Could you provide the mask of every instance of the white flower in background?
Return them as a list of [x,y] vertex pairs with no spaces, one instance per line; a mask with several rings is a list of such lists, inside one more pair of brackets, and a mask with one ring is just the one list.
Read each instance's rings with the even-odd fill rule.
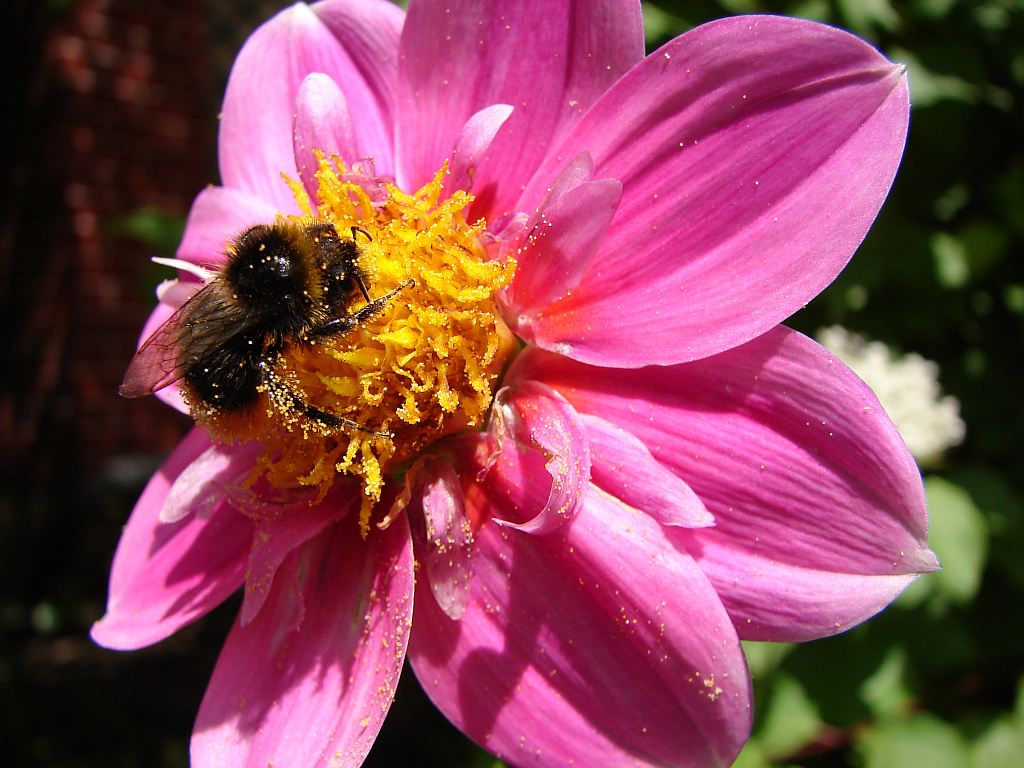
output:
[[938,380],[939,366],[915,353],[899,356],[881,341],[870,341],[837,325],[818,331],[818,341],[845,363],[872,388],[888,414],[895,423],[912,454],[922,465],[934,462],[945,450],[962,442],[965,434],[965,425],[959,414],[959,401],[953,396],[943,396]]

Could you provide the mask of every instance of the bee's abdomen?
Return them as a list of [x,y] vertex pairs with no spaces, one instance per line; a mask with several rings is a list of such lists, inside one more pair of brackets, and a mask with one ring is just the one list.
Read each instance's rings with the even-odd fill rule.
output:
[[262,382],[262,375],[257,365],[261,352],[247,349],[243,346],[236,349],[220,349],[214,354],[208,354],[187,364],[183,379],[193,396],[208,406],[227,412],[243,410],[253,405],[259,400],[260,394],[258,387]]

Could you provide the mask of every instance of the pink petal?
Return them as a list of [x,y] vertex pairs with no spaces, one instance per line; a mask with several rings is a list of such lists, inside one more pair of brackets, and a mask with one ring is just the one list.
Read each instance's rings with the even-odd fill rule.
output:
[[373,158],[377,174],[394,178],[394,117],[398,76],[398,49],[405,13],[390,0],[331,0],[313,4],[311,8],[339,42],[359,76],[336,81],[341,83],[353,112],[359,118],[355,123],[356,135],[364,156]]
[[481,110],[470,117],[459,133],[454,146],[450,168],[450,175],[445,187],[450,190],[469,190],[472,186],[477,167],[491,144],[497,132],[509,117],[513,110],[511,106],[503,104],[495,104]]
[[240,445],[230,445],[214,444],[188,465],[172,484],[161,508],[159,519],[161,523],[174,523],[193,513],[201,517],[209,516],[224,499],[224,486],[237,486],[252,473],[257,457],[264,447],[256,441]]
[[348,168],[360,158],[355,136],[353,123],[344,95],[338,85],[329,77],[321,73],[312,73],[303,81],[296,98],[295,115],[293,129],[293,149],[299,175],[307,193],[312,201],[317,202],[319,185],[315,175],[319,168],[319,160],[313,150],[320,150],[325,156],[338,155]]
[[296,98],[302,82],[309,73],[321,72],[333,79],[342,89],[351,112],[360,116],[357,138],[360,146],[376,153],[379,169],[391,164],[384,137],[388,132],[380,108],[380,102],[338,40],[311,9],[303,3],[296,3],[278,14],[255,31],[246,42],[235,61],[228,83],[221,114],[218,153],[223,184],[249,193],[269,203],[279,212],[298,213],[292,193],[281,177],[282,172],[297,180],[298,173],[293,150],[293,120]]
[[[180,304],[172,306],[160,301],[156,306],[145,323],[139,339],[139,347],[172,316]],[[188,414],[189,408],[178,386],[171,385],[155,393],[155,396],[181,413]],[[200,283],[196,282],[194,287],[198,288]]]
[[473,191],[479,199],[470,219],[511,211],[522,185],[529,179],[552,142],[561,137],[605,89],[643,56],[642,23],[638,4],[606,0],[559,4],[541,1],[501,0],[485,3],[465,0],[443,3],[412,3],[400,45],[399,94],[396,134],[399,185],[409,191],[424,185],[450,155],[460,130],[473,113],[495,104],[511,104],[515,109],[475,173]]
[[[591,494],[575,521],[551,536],[527,536],[518,531],[487,524],[478,532],[471,601],[461,622],[451,622],[429,600],[418,600],[409,659],[427,694],[454,724],[491,752],[519,767],[730,765],[748,735],[751,717],[749,679],[736,635],[710,584],[688,555],[672,546],[654,520],[601,494]],[[484,515],[504,514],[498,508]]]
[[[537,382],[526,381],[516,387],[501,389],[495,397],[491,431],[496,436],[498,447],[491,466],[486,470],[488,491],[509,500],[514,511],[513,516],[495,520],[498,524],[537,534],[549,533],[573,518],[582,506],[590,475],[589,449],[577,414],[558,393]],[[528,476],[531,484],[539,484],[549,489],[546,501],[541,506],[533,495],[521,493],[523,481]]]
[[318,534],[351,511],[357,497],[358,489],[354,482],[338,481],[321,503],[313,506],[304,503],[297,509],[287,511],[275,517],[269,517],[257,520],[253,546],[249,556],[243,603],[239,617],[239,624],[244,627],[256,616],[270,594],[276,572],[286,557],[295,549]]
[[529,314],[544,308],[579,285],[581,278],[604,239],[622,193],[622,185],[615,179],[592,180],[593,163],[588,153],[583,152],[575,158],[556,179],[549,194],[529,223],[527,232],[515,254],[517,265],[515,278],[505,297],[509,317],[515,322],[519,313],[529,313],[514,329],[522,336],[530,338]]
[[646,513],[662,525],[685,527],[706,527],[714,524],[714,519],[694,491],[677,476],[651,456],[650,452],[636,437],[600,418],[582,413],[580,418],[585,430],[591,453],[591,483],[627,505]]
[[[513,377],[538,379],[559,391],[582,413],[594,414],[636,435],[660,461],[693,488],[715,518],[715,527],[669,533],[692,553],[712,581],[745,639],[804,639],[831,633],[880,610],[913,574],[937,568],[936,558],[926,545],[927,514],[920,473],[895,428],[869,389],[851,371],[811,340],[781,327],[745,345],[695,363],[638,370],[597,369],[542,352],[524,355]],[[757,572],[794,575],[799,586],[758,576]],[[752,612],[753,591],[765,589],[759,606]]]
[[415,465],[420,503],[410,510],[409,516],[417,560],[424,565],[424,574],[434,600],[449,619],[457,620],[462,617],[469,598],[473,533],[466,512],[458,475],[448,461],[427,457]]
[[716,588],[742,639],[781,642],[801,642],[840,633],[870,618],[887,606],[917,577],[918,573],[870,576],[813,569],[777,560],[762,552],[754,552],[719,542],[708,543],[700,538],[670,533],[681,546],[697,554],[699,566]]
[[615,84],[551,156],[518,205],[527,210],[542,196],[563,162],[585,148],[594,156],[596,176],[619,179],[625,189],[607,239],[574,293],[539,313],[532,324],[536,344],[593,364],[624,367],[691,361],[736,346],[768,330],[820,292],[851,258],[884,200],[901,157],[907,128],[908,100],[905,72],[862,41],[840,30],[797,19],[743,16],[716,21],[694,29],[655,52]]
[[235,189],[210,186],[201,191],[193,202],[185,227],[182,242],[177,251],[177,258],[207,267],[222,265],[226,262],[226,248],[229,241],[255,224],[273,222],[278,212],[273,205],[248,193]]
[[117,549],[112,567],[107,612],[92,628],[91,636],[99,645],[120,650],[132,650],[158,642],[217,606],[242,584],[246,558],[252,538],[253,525],[223,503],[207,517],[190,516],[176,523],[159,523],[159,514],[173,481],[210,446],[210,441],[201,430],[193,429],[149,482],[126,525]]
[[[373,531],[364,542],[354,521],[348,520],[329,528],[291,553],[280,568],[264,608],[247,626],[235,625],[224,646],[198,714],[192,742],[192,763],[196,768],[290,766],[358,766],[368,752],[391,703],[404,659],[412,615],[413,559],[408,528],[403,517],[384,531]],[[302,623],[292,629],[298,615]]]

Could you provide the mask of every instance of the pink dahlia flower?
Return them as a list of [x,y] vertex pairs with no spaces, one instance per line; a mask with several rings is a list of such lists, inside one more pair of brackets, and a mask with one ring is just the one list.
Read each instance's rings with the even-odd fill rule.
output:
[[[199,423],[146,487],[125,529],[112,569],[108,610],[92,637],[109,648],[132,649],[160,641],[243,587],[243,603],[199,710],[191,746],[194,766],[357,766],[367,754],[388,709],[405,658],[436,705],[469,737],[516,766],[729,765],[743,745],[751,725],[751,686],[739,640],[801,641],[840,632],[881,610],[920,573],[938,567],[926,543],[927,512],[917,466],[869,389],[821,346],[778,324],[825,287],[851,258],[887,194],[902,153],[908,118],[906,73],[862,41],[824,25],[777,17],[735,17],[700,26],[645,58],[638,2],[413,1],[407,14],[381,0],[330,0],[286,9],[255,32],[237,57],[219,123],[222,186],[205,189],[195,201],[178,255],[182,278],[163,290],[146,338],[234,254],[233,238],[253,224],[327,222],[358,244],[359,266],[374,297],[399,289],[382,310],[347,333],[289,340],[271,358],[276,385],[259,387],[259,403],[242,414],[212,405],[187,384],[160,391]],[[302,404],[342,417],[342,428],[317,421]]]

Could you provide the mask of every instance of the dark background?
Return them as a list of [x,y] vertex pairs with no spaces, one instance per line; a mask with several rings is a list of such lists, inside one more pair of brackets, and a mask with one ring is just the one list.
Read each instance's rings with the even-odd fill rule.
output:
[[[0,127],[0,334],[4,354],[0,403],[0,761],[10,766],[185,767],[190,728],[218,651],[238,606],[234,601],[150,650],[121,654],[99,649],[88,640],[87,629],[103,612],[109,564],[123,523],[144,481],[190,423],[152,398],[125,402],[115,393],[160,279],[148,257],[173,252],[192,198],[216,179],[216,115],[230,63],[250,30],[286,3],[244,1],[6,0],[0,13]],[[960,400],[967,438],[927,470],[935,546],[945,572],[921,580],[891,610],[846,635],[801,646],[750,646],[749,653],[757,687],[758,725],[740,765],[1011,768],[1024,764],[1024,620],[1024,410],[1021,406],[1024,300],[1024,0],[810,0],[801,3],[701,0],[648,6],[645,19],[651,48],[703,21],[737,12],[780,12],[823,20],[853,30],[909,66],[914,107],[907,153],[891,197],[859,254],[832,287],[789,323],[809,334],[834,323],[938,362],[944,389]],[[368,766],[492,766],[496,762],[470,745],[433,710],[408,673]]]

